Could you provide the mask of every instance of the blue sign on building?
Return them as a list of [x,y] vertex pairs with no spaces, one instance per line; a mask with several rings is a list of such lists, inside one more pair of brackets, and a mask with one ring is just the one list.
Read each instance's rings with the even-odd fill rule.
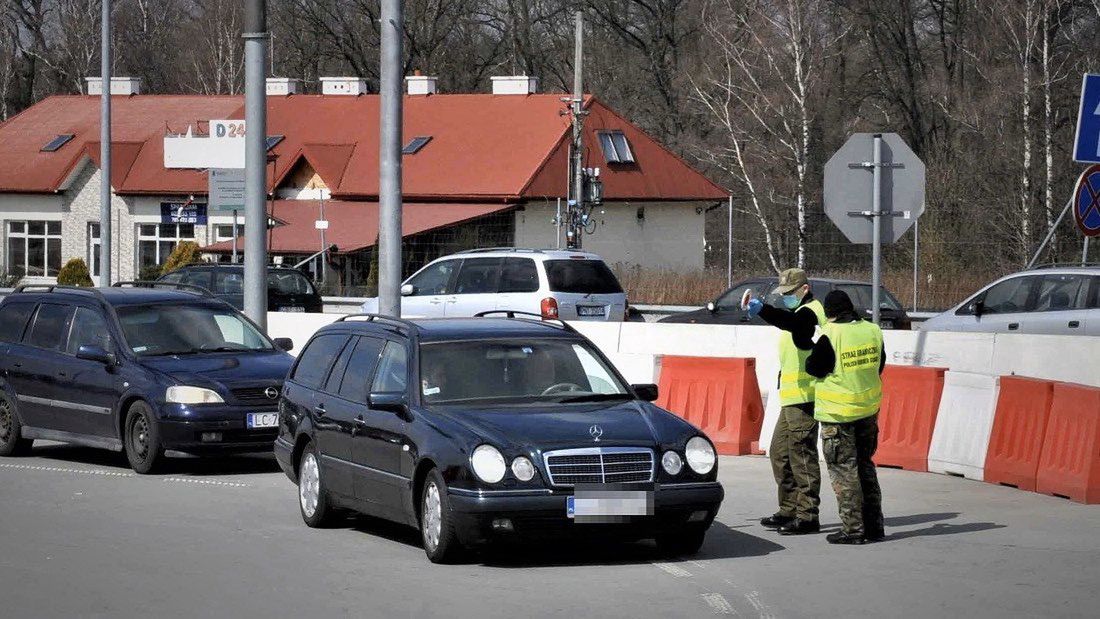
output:
[[1083,78],[1078,122],[1073,153],[1075,161],[1083,163],[1100,163],[1100,75],[1094,74],[1085,74]]
[[203,203],[185,202],[161,202],[161,219],[162,223],[176,223],[206,225],[207,221],[207,204]]

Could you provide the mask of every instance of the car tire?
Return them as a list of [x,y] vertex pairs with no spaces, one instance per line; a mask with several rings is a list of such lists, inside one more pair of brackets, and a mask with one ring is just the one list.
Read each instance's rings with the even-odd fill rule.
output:
[[425,477],[420,493],[419,519],[421,536],[425,553],[431,562],[439,564],[454,563],[460,559],[464,550],[455,530],[454,516],[451,514],[446,484],[438,469],[433,468]]
[[331,525],[335,518],[334,510],[331,506],[320,465],[320,458],[313,444],[309,443],[304,449],[298,464],[297,472],[298,501],[302,518],[306,525],[312,528],[325,528]]
[[25,456],[30,454],[33,440],[22,438],[22,427],[13,402],[5,393],[0,393],[0,456]]
[[130,406],[126,415],[125,432],[123,437],[125,454],[130,465],[135,472],[141,474],[149,474],[154,473],[164,460],[164,451],[160,441],[158,428],[151,409],[146,403],[138,401]]
[[700,549],[705,539],[706,529],[694,528],[688,530],[662,534],[657,536],[656,541],[658,549],[663,555],[671,557],[695,555]]

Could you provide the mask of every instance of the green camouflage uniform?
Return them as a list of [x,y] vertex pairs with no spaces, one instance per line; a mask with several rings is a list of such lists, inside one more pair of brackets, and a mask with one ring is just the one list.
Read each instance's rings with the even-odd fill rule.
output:
[[877,414],[876,415],[848,423],[835,423],[821,422],[824,453],[833,488],[837,496],[844,533],[857,537],[883,528],[883,523],[881,491],[872,457],[877,449],[878,437]]
[[805,521],[817,521],[819,513],[821,476],[817,446],[818,422],[814,419],[812,405],[786,406],[781,409],[769,450],[769,455],[778,489],[779,515],[798,518]]

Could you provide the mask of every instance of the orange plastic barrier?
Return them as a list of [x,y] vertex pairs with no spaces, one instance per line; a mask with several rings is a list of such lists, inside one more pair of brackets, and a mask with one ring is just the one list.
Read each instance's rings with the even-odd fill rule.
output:
[[1100,503],[1100,389],[1067,383],[1058,383],[1054,385],[1052,405],[1036,477],[1036,490],[1041,493],[1067,497],[1075,501],[1090,504]]
[[1013,376],[1005,376],[1000,378],[1000,391],[984,469],[984,478],[986,482],[1013,486],[1023,490],[1036,491],[1036,477],[1053,400],[1054,385],[1052,381]]
[[883,398],[878,421],[879,431],[879,445],[873,460],[879,466],[895,467],[913,471],[927,471],[927,459],[944,384],[945,369],[888,365],[883,374]]
[[678,415],[703,430],[713,442],[720,455],[745,455],[751,453],[751,444],[759,438],[763,417],[763,408],[755,371],[755,359],[739,358],[716,358],[664,356],[661,367],[658,405]]

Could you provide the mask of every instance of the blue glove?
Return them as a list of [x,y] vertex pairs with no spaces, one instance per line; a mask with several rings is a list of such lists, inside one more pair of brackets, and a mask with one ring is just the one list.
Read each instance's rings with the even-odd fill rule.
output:
[[747,308],[747,312],[750,317],[753,317],[759,314],[763,306],[763,302],[757,298],[753,298],[748,301]]

